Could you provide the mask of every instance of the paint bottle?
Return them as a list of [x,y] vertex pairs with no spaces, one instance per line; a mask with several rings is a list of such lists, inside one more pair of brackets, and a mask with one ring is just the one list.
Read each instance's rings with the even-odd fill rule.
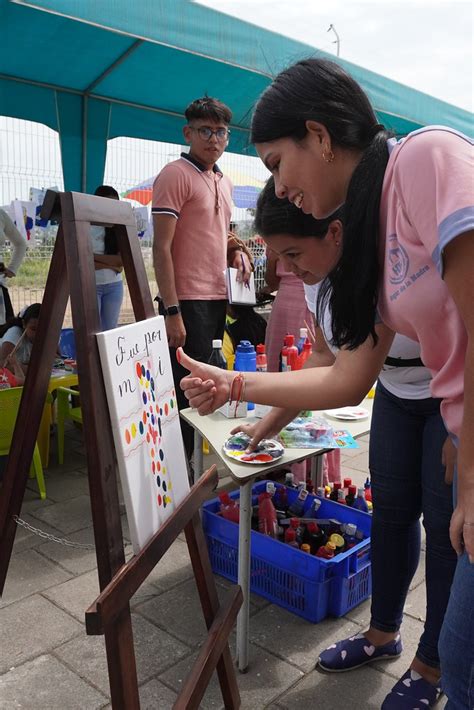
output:
[[230,498],[229,493],[223,492],[218,495],[220,502],[220,514],[226,519],[238,523],[239,521],[239,506],[238,502]]
[[365,488],[358,488],[357,495],[353,505],[354,508],[367,513],[369,512],[368,504],[365,498]]
[[314,522],[309,522],[306,527],[306,536],[305,538],[308,544],[310,545],[312,554],[315,555],[318,549],[327,542],[327,538],[325,534],[318,525]]
[[281,360],[282,366],[281,368],[283,372],[288,371],[299,369],[298,356],[298,350],[294,343],[295,337],[291,334],[287,334],[284,339],[284,345],[281,352]]
[[214,339],[212,342],[212,350],[211,355],[207,363],[221,369],[227,369],[227,362],[223,353],[222,348],[222,340],[218,339]]
[[303,350],[304,345],[307,339],[307,335],[308,333],[307,328],[300,328],[299,335],[299,339],[296,344],[298,350],[298,354],[301,354]]
[[300,355],[299,354],[299,359],[300,369],[302,368],[306,361],[310,356],[312,353],[312,345],[311,343],[307,338],[304,344],[303,349]]
[[294,475],[292,472],[288,472],[285,474],[285,478],[284,485],[289,488],[293,489],[297,489],[298,487],[294,480]]
[[258,344],[256,348],[256,372],[267,372],[267,357],[265,351],[265,344]]
[[[234,368],[235,371],[244,372],[256,372],[256,352],[254,347],[250,341],[246,340],[241,340],[236,349]],[[246,404],[248,410],[255,410],[255,404],[250,402]]]
[[345,541],[343,536],[339,534],[335,533],[333,533],[329,538],[329,542],[332,542],[335,546],[335,554],[338,554],[344,551],[345,547]]
[[335,544],[329,541],[327,543],[319,548],[316,553],[316,557],[327,559],[332,559],[335,554]]
[[277,518],[276,511],[271,498],[271,493],[265,492],[260,494],[258,498],[259,504],[259,532],[265,535],[275,538],[277,537]]
[[325,487],[318,487],[317,490],[316,494],[318,497],[325,498],[327,497]]
[[355,546],[358,542],[356,535],[357,529],[356,525],[352,523],[347,523],[345,529],[343,536],[346,544],[346,549],[350,549]]
[[313,495],[314,491],[314,485],[312,480],[311,479],[307,479],[306,482],[306,488],[308,492],[309,495]]
[[342,488],[338,490],[337,495],[337,500],[336,502],[343,505],[347,505],[346,501],[345,496],[344,490]]
[[309,544],[305,543],[303,543],[300,548],[301,551],[307,553],[307,554],[311,554],[311,549]]
[[357,487],[354,485],[349,485],[348,492],[346,496],[346,503],[347,505],[352,507],[354,504],[357,492]]
[[299,493],[298,496],[288,508],[288,514],[293,517],[301,517],[304,512],[304,504],[308,494],[306,489],[302,488]]
[[335,481],[332,489],[329,496],[330,500],[335,501],[335,503],[338,499],[338,491],[342,489],[342,483],[339,481]]
[[352,479],[348,477],[347,477],[343,479],[343,488],[345,492],[346,496],[348,494],[349,486],[353,485],[352,484]]
[[365,499],[368,501],[372,502],[371,484],[370,479],[368,476],[364,485],[365,493]]
[[294,517],[290,519],[290,529],[294,530],[298,546],[302,545],[304,533],[305,532],[303,526],[302,526],[299,518]]
[[286,486],[279,485],[276,488],[275,494],[273,498],[273,502],[276,509],[278,511],[286,512],[288,508],[288,495]]
[[315,497],[310,506],[305,513],[304,512],[303,518],[315,518],[317,517],[317,513],[319,509],[321,506],[321,501],[319,498]]
[[296,533],[294,529],[290,527],[285,532],[284,542],[289,545],[296,548],[300,548],[296,540]]

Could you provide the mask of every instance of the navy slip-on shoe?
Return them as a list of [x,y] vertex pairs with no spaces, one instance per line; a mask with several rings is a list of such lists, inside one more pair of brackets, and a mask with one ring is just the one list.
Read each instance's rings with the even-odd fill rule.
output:
[[358,634],[338,642],[324,650],[320,655],[316,665],[325,671],[334,672],[340,672],[352,670],[368,663],[380,660],[397,658],[402,653],[402,644],[400,635],[390,642],[381,646],[374,646],[367,640],[363,634]]
[[395,685],[385,699],[380,710],[426,710],[430,708],[434,708],[443,694],[441,687],[434,686],[423,678],[420,674],[410,668]]

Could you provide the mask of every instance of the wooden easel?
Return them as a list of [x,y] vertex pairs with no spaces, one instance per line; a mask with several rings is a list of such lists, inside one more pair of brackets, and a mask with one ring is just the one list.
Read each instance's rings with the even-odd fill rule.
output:
[[180,532],[184,528],[204,616],[209,633],[192,670],[175,704],[176,709],[197,708],[213,672],[217,670],[225,706],[234,709],[240,707],[240,698],[228,642],[228,638],[242,602],[241,587],[234,587],[225,606],[220,607],[199,515],[199,506],[218,484],[215,466],[208,470],[173,514],[140,552],[125,564],[116,476],[116,467],[113,437],[95,335],[100,329],[97,305],[92,250],[89,236],[91,223],[115,227],[136,321],[155,316],[131,206],[123,202],[76,193],[58,193],[47,191],[41,217],[60,221],[29,366],[0,498],[0,594],[3,590],[16,531],[15,519],[20,513],[29,470],[68,298],[70,296],[76,344],[84,432],[100,590],[101,594],[86,613],[87,634],[104,634],[113,709],[134,710],[140,708],[129,600],[164,554]]

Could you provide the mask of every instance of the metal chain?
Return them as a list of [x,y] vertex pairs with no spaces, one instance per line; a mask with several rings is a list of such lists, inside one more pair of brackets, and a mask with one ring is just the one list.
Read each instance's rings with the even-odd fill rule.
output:
[[95,549],[95,545],[84,543],[78,543],[62,538],[57,537],[32,526],[28,523],[15,515],[13,518],[17,525],[24,527],[27,530],[40,537],[65,546],[81,549]]

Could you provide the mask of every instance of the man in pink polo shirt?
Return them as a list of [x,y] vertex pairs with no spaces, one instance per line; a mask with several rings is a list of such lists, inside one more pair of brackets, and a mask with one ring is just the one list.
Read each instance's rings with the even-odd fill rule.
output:
[[[183,129],[184,138],[190,147],[189,153],[182,153],[180,158],[164,167],[154,182],[152,204],[154,235],[153,255],[155,272],[161,300],[160,311],[165,317],[179,408],[187,407],[188,403],[178,383],[187,372],[176,362],[176,347],[184,346],[187,353],[201,362],[208,362],[212,349],[212,339],[223,339],[227,298],[225,272],[228,261],[227,239],[232,211],[232,183],[222,172],[217,164],[229,141],[229,126],[232,116],[230,109],[217,99],[205,96],[192,102],[185,111],[187,123]],[[231,264],[250,275],[250,265],[246,254],[233,241],[231,248]],[[183,438],[188,457],[193,454],[193,432],[190,426],[182,422]]]

